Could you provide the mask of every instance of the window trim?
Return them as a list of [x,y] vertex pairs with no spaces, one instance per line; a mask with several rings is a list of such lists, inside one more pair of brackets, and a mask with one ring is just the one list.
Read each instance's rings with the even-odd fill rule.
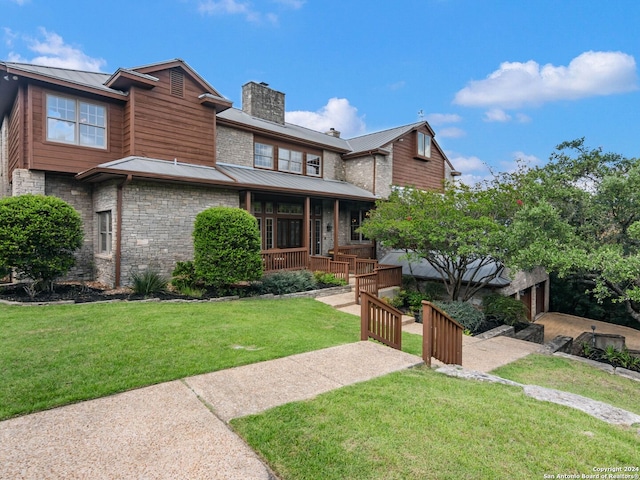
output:
[[[431,155],[432,137],[427,133],[419,131],[416,132],[415,149],[415,158],[422,159],[430,159]],[[424,154],[420,154],[421,143],[425,143],[424,140],[428,138],[428,145],[422,145],[424,149]],[[420,141],[422,137],[422,142]]]
[[[97,212],[98,220],[98,254],[109,255],[113,252],[113,224],[112,211],[110,210]],[[102,222],[105,217],[106,221]],[[104,241],[102,240],[104,235]]]
[[[253,166],[254,168],[319,178],[323,178],[323,154],[319,151],[306,151],[305,146],[283,143],[278,143],[277,141],[259,137],[261,138],[254,138],[253,155]],[[255,161],[259,157],[268,158],[264,155],[258,155],[257,150],[257,145],[262,145],[271,149],[271,161],[269,166],[260,164]],[[298,169],[291,169],[291,158],[292,154],[300,154],[300,162],[294,162]],[[309,166],[312,161],[318,162],[316,166]],[[285,151],[289,155],[281,156]],[[315,168],[319,173],[312,173]]]
[[[54,92],[45,92],[44,105],[44,141],[53,143],[100,150],[108,150],[109,143],[108,138],[109,133],[108,116],[109,109],[107,104],[79,97],[70,96]],[[72,121],[49,116],[49,110],[48,106],[50,97],[60,98],[75,103],[75,119]],[[71,142],[50,137],[49,132],[50,131],[49,124],[49,120],[58,121],[65,121],[74,125],[74,141]],[[104,126],[84,122],[80,122],[81,110],[81,104],[102,108],[104,112]],[[104,133],[104,145],[96,145],[81,143],[81,137],[80,132],[82,124],[97,129],[102,129]]]

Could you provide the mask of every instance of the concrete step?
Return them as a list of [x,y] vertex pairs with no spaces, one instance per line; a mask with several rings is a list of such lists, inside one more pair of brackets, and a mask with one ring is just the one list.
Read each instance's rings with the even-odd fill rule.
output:
[[317,300],[328,305],[333,307],[337,309],[344,307],[350,306],[355,304],[355,292],[348,292],[346,293],[317,298]]

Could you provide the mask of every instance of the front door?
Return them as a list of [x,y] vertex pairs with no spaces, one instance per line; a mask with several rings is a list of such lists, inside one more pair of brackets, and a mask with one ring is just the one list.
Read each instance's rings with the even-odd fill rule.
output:
[[313,203],[311,207],[309,231],[309,255],[322,255],[322,203]]

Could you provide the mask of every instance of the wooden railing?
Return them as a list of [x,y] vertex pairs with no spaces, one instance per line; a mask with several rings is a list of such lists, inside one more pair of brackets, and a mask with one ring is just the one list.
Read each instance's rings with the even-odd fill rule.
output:
[[302,248],[282,249],[276,249],[263,251],[261,252],[263,264],[264,272],[267,272],[283,270],[296,270],[305,269],[308,267],[309,257],[307,249],[303,247]]
[[316,256],[311,256],[309,259],[309,270],[314,271],[320,271],[334,274],[338,278],[348,282],[349,280],[349,266],[348,262],[343,262],[333,261],[330,257]]
[[356,259],[359,258],[355,255],[345,254],[337,253],[339,254],[334,255],[335,261],[343,262],[347,262],[349,265],[349,270],[351,273],[355,273],[356,269]]
[[369,273],[373,273],[378,265],[378,261],[374,259],[367,259],[355,258],[355,273],[356,275]]
[[378,288],[386,288],[394,286],[402,286],[402,267],[400,266],[382,264],[378,264],[376,270],[378,274]]
[[393,348],[401,350],[402,328],[402,312],[387,304],[376,297],[366,292],[362,292],[361,321],[361,340],[375,339]]
[[355,278],[355,300],[358,305],[361,301],[361,294],[364,292],[377,296],[379,291],[378,284],[378,274],[375,272],[371,273],[356,275]]
[[369,259],[376,257],[375,252],[375,244],[371,243],[372,244],[366,244],[348,245],[338,246],[338,254],[356,255],[358,258]]
[[433,357],[446,364],[451,364],[462,365],[462,343],[463,327],[444,312],[430,302],[422,301],[423,311],[423,349],[422,358],[427,366],[431,366],[431,358]]

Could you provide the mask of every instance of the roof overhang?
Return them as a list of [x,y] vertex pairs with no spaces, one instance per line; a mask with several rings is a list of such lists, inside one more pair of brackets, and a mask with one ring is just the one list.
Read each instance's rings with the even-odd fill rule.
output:
[[121,90],[127,90],[132,86],[136,86],[145,89],[151,89],[155,87],[159,79],[150,75],[140,74],[142,73],[120,68],[106,81],[104,85],[110,88]]

